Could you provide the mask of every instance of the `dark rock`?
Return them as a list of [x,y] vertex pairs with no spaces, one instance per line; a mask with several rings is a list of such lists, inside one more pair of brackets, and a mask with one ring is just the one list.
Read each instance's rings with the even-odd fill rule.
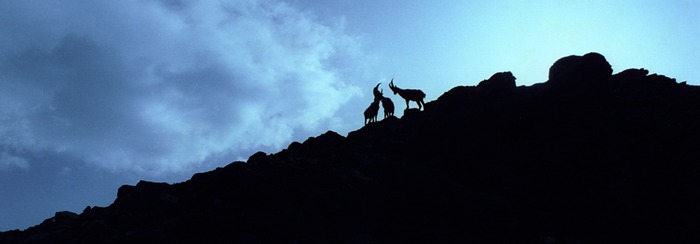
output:
[[153,182],[142,180],[136,184],[137,189],[152,191],[158,191],[162,190],[167,189],[169,188],[170,184],[163,182]]
[[55,213],[54,220],[56,222],[69,222],[74,220],[78,218],[78,214],[68,211],[61,211]]
[[331,145],[342,143],[344,140],[346,138],[340,135],[336,132],[330,130],[325,133],[321,135],[318,137],[312,137],[308,139],[304,142],[304,145],[313,147],[317,146],[326,145],[330,144]]
[[122,185],[118,190],[117,195],[117,199],[123,198],[127,198],[131,197],[136,190],[136,188],[135,186],[127,185]]
[[88,207],[79,215],[63,211],[28,230],[0,232],[0,243],[378,243],[696,243],[700,241],[700,210],[700,177],[700,152],[696,147],[700,132],[700,87],[679,84],[673,79],[641,69],[629,69],[614,75],[601,54],[563,57],[550,68],[550,80],[543,84],[515,87],[515,77],[508,72],[499,73],[475,86],[455,87],[425,106],[425,110],[407,109],[402,118],[391,117],[349,133],[347,138],[332,131],[298,142],[275,154],[255,153],[248,160],[194,175],[189,181],[173,184],[141,181],[134,186],[121,186],[114,203],[106,207]]
[[572,55],[559,59],[550,67],[549,74],[549,83],[557,83],[578,84],[584,81],[592,82],[593,81],[602,82],[609,78],[612,74],[612,68],[603,55],[593,52],[580,56]]
[[267,155],[265,152],[259,151],[249,157],[247,161],[247,163],[251,164],[255,164],[259,163],[264,162]]
[[302,144],[298,142],[294,141],[296,142],[293,142],[289,145],[287,149],[291,151],[295,151],[300,149],[298,148],[300,148]]
[[511,72],[500,72],[493,75],[488,79],[481,82],[477,85],[478,90],[479,89],[490,93],[494,93],[513,90],[516,86],[516,79]]
[[414,118],[420,116],[421,110],[420,110],[416,108],[410,108],[405,110],[404,109],[404,113],[402,118],[408,118],[406,119]]
[[649,73],[649,71],[643,68],[639,69],[637,69],[631,68],[633,69],[628,69],[621,72],[616,75],[621,79],[626,79],[624,80],[633,79],[638,79],[646,77]]

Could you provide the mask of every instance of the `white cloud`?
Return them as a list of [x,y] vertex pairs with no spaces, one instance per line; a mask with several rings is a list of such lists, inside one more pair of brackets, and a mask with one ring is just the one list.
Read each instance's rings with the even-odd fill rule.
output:
[[[122,1],[85,4],[81,1],[66,1],[49,11],[42,1],[4,2],[0,15],[0,69],[9,71],[0,75],[0,134],[2,146],[31,151],[54,151],[110,169],[155,173],[182,171],[208,158],[261,147],[278,148],[288,144],[299,131],[315,132],[329,129],[320,127],[329,123],[338,124],[336,113],[361,91],[354,85],[362,82],[362,77],[349,71],[361,71],[365,68],[359,39],[344,33],[341,28],[321,24],[310,15],[280,2],[264,0],[242,1]],[[39,18],[33,14],[34,8],[42,8]]]

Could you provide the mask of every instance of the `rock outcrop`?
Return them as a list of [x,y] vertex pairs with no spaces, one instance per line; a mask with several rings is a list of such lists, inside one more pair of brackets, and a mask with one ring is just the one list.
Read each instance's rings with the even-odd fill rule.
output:
[[25,230],[0,233],[1,243],[395,243],[400,242],[423,243],[692,243],[700,241],[700,171],[698,143],[700,136],[700,88],[676,83],[673,79],[634,68],[614,75],[603,55],[593,53],[562,58],[551,67],[549,81],[531,86],[515,87],[515,77],[509,72],[499,73],[475,86],[458,86],[426,105],[424,111],[407,111],[403,118],[390,117],[343,136],[331,131],[303,142],[292,142],[288,148],[274,154],[256,153],[246,162],[235,162],[209,172],[195,174],[189,181],[175,184],[145,182],[121,187],[113,204],[106,207],[89,207],[79,214],[60,212],[38,225]]
[[576,85],[587,84],[587,85],[604,82],[612,75],[612,68],[603,55],[593,52],[581,56],[573,55],[562,58],[558,60],[550,67],[549,74],[549,83],[554,84],[559,84]]
[[507,71],[508,72],[500,72],[493,75],[490,78],[479,83],[476,87],[480,89],[492,92],[509,91],[516,87],[516,79],[511,72]]

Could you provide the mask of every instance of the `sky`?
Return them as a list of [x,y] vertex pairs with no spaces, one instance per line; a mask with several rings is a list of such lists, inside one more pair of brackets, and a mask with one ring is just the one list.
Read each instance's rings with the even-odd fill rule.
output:
[[107,206],[114,201],[119,186],[144,180],[174,183],[189,179],[193,173],[208,171],[235,161],[244,161],[255,152],[275,153],[298,141],[332,130],[344,135],[363,126],[363,110],[372,102],[372,89],[377,83],[398,107],[396,115],[401,116],[404,102],[385,86],[393,77],[397,87],[422,89],[430,102],[457,85],[475,85],[497,72],[512,71],[519,85],[530,85],[546,81],[549,67],[560,57],[596,52],[604,54],[616,73],[628,68],[642,68],[700,86],[700,73],[696,72],[700,50],[700,0],[654,1],[456,1],[343,0],[327,1],[305,0],[164,0],[80,1],[0,0],[0,231],[30,227],[62,210],[80,213],[87,206]]

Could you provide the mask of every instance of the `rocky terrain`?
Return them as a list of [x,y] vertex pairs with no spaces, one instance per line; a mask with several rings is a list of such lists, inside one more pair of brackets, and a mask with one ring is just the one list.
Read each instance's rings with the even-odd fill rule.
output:
[[0,233],[0,243],[389,243],[698,243],[700,236],[700,88],[640,69],[630,69],[615,74],[602,54],[590,53],[585,55],[564,57],[552,65],[547,83],[516,87],[515,78],[510,72],[498,73],[474,86],[457,86],[426,105],[424,111],[407,110],[402,118],[391,117],[365,126],[345,137],[331,131],[300,143],[295,141],[286,149],[270,155],[260,152],[251,156],[247,162],[235,162],[209,172],[194,174],[190,180],[175,184],[145,182],[121,187],[113,204],[106,207],[88,207],[81,213],[61,212],[32,228]]

